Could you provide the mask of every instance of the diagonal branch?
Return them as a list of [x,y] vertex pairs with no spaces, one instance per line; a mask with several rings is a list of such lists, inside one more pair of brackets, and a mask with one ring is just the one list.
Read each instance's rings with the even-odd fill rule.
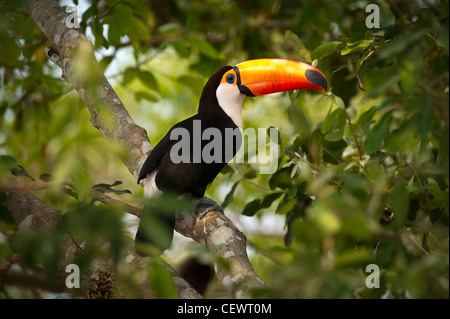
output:
[[[90,121],[107,139],[122,144],[128,151],[128,156],[122,159],[132,175],[137,179],[141,167],[152,147],[148,139],[146,131],[135,123],[128,113],[98,65],[91,45],[80,26],[74,23],[55,0],[28,0],[27,10],[32,19],[52,43],[54,50],[47,50],[48,58],[61,67],[65,79],[75,87],[91,114]],[[176,231],[207,246],[217,259],[216,270],[218,277],[231,292],[234,297],[243,296],[244,290],[251,287],[265,287],[264,283],[253,270],[246,253],[246,238],[222,213],[222,209],[209,199],[203,198],[193,213],[185,213],[177,220]],[[224,260],[229,262],[230,267],[220,267]]]

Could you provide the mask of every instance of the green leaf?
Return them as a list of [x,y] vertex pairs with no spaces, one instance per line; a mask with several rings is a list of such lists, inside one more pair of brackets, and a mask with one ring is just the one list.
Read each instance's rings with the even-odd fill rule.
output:
[[301,133],[311,133],[311,125],[310,120],[305,112],[300,105],[304,105],[305,101],[305,94],[306,94],[304,90],[297,90],[293,93],[290,92],[289,96],[293,98],[288,109],[288,115],[290,120],[295,126],[296,132]]
[[180,33],[180,28],[178,24],[176,23],[167,23],[160,26],[159,26],[158,30],[161,34],[168,35],[175,35]]
[[414,42],[420,41],[426,34],[429,31],[425,29],[420,29],[420,30],[412,32],[406,35],[399,37],[395,40],[389,43],[383,48],[381,56],[384,59],[392,57],[399,54],[403,52],[412,46]]
[[315,48],[312,54],[312,59],[316,59],[324,57],[329,55],[341,49],[345,46],[345,43],[338,41],[333,41],[322,44]]
[[17,167],[17,163],[16,159],[12,156],[8,155],[0,155],[0,168],[3,172],[3,170],[8,171],[12,169]]
[[289,30],[286,30],[285,34],[285,38],[290,46],[294,49],[296,54],[300,57],[300,60],[306,63],[310,64],[312,61],[311,56],[309,52],[306,48],[303,42],[296,34]]
[[402,59],[400,73],[400,84],[402,89],[404,93],[409,94],[413,92],[418,86],[422,78],[424,58],[423,52],[420,48],[416,47],[411,51]]
[[275,193],[271,193],[265,196],[262,201],[261,204],[262,207],[266,208],[270,207],[273,202],[279,198],[282,194],[281,192],[273,192]]
[[286,168],[282,168],[273,174],[269,180],[269,185],[272,190],[273,190],[277,187],[284,189],[288,188],[292,186],[292,179],[290,178],[291,170],[293,170],[289,167],[284,167]]
[[227,194],[221,206],[223,209],[229,205],[233,200],[234,196],[234,193],[240,181],[238,181],[234,183],[231,189]]
[[367,138],[365,145],[366,154],[370,154],[381,148],[382,145],[385,138],[389,132],[389,125],[392,120],[392,115],[393,111],[387,111],[382,117],[372,128]]
[[308,159],[314,163],[318,165],[321,163],[322,159],[323,150],[322,143],[322,138],[320,133],[316,130],[312,135],[312,139],[309,141],[308,146]]
[[363,126],[367,123],[372,120],[373,117],[376,113],[377,109],[374,107],[371,108],[363,113],[362,113],[357,122],[355,125],[355,127],[361,128]]
[[136,78],[140,76],[140,71],[137,69],[133,67],[131,67],[126,69],[123,75],[123,79],[122,84],[126,86]]
[[401,227],[403,225],[407,218],[409,210],[409,193],[407,187],[401,183],[392,188],[390,192],[389,198],[392,202],[392,209],[394,216],[393,222],[397,227]]
[[147,71],[140,71],[138,75],[140,80],[149,88],[153,90],[158,91],[158,85],[155,77],[151,72]]
[[12,38],[1,32],[0,35],[0,62],[9,63],[11,63],[11,61],[16,61],[20,55],[21,51],[19,47],[14,38]]
[[76,199],[77,200],[79,200],[78,192],[72,187],[68,186],[63,186],[62,189],[64,193]]
[[201,52],[203,54],[213,59],[217,59],[221,57],[219,53],[210,43],[203,39],[197,36],[187,36],[183,38],[184,41]]
[[293,209],[297,202],[297,198],[292,198],[294,199],[291,199],[286,202],[283,201],[278,207],[276,213],[280,215],[284,215],[291,211]]
[[398,152],[402,154],[411,149],[417,141],[414,138],[414,131],[416,127],[414,126],[415,122],[413,121],[406,121],[399,128],[393,131],[387,136],[386,141],[386,145],[385,149],[387,154],[395,154]]
[[329,113],[325,119],[322,125],[321,129],[321,133],[324,134],[328,133],[333,127],[336,121],[337,115],[337,109],[334,111]]
[[107,193],[111,192],[116,194],[119,195],[127,193],[131,194],[131,191],[127,189],[121,190],[117,190],[112,188],[115,186],[121,185],[122,183],[121,181],[117,181],[112,184],[108,184],[104,183],[97,184],[92,187],[93,189],[103,193]]
[[46,174],[41,174],[39,177],[39,179],[45,182],[50,182],[54,181],[54,176],[50,174],[44,173]]
[[252,216],[256,214],[262,207],[261,205],[262,203],[261,199],[254,199],[246,204],[241,214],[247,216]]
[[347,119],[347,114],[345,110],[346,109],[339,108],[334,111],[336,114],[335,119],[332,130],[329,130],[324,137],[325,140],[330,141],[336,141],[340,140],[343,136],[344,134],[344,130]]
[[186,43],[180,40],[171,40],[173,41],[168,41],[167,44],[174,48],[180,57],[185,58],[189,57],[189,51],[187,46]]
[[357,51],[365,49],[371,44],[372,44],[373,40],[360,40],[351,44],[347,44],[341,51],[341,55],[346,55],[354,52]]
[[245,171],[244,178],[249,179],[253,179],[257,177],[258,176],[257,172],[254,168],[250,166],[246,172]]
[[[283,139],[282,139],[280,131],[276,128],[272,126],[271,126],[266,130],[267,134],[272,142],[276,143],[278,145],[282,146],[283,144]],[[275,132],[276,130],[276,139],[273,135],[275,135],[275,134],[271,134],[271,132]]]
[[255,215],[258,211],[262,209],[269,208],[274,201],[280,197],[283,194],[279,192],[275,192],[267,195],[261,200],[262,199],[255,199],[245,205],[242,215],[251,216]]
[[146,100],[150,102],[156,102],[159,100],[158,97],[150,92],[146,91],[138,91],[134,93],[134,95],[135,99],[139,102],[142,100]]
[[26,177],[33,181],[35,181],[35,180],[22,166],[18,165],[17,166],[17,167],[11,169],[11,173],[15,176],[19,176]]
[[119,3],[115,6],[114,11],[114,15],[113,15],[120,35],[127,35],[130,29],[132,23],[133,15],[132,9],[128,6],[125,4]]
[[[12,235],[17,229],[18,226],[16,222],[10,212],[9,209],[2,205],[1,206],[1,201],[0,203],[0,229],[1,229],[3,233],[10,234]],[[2,260],[1,255],[0,253],[0,260]]]
[[126,35],[128,35],[132,43],[134,48],[139,48],[140,46],[140,41],[144,41],[148,40],[150,36],[149,29],[146,23],[141,19],[134,17],[131,22],[131,27],[130,32]]
[[150,285],[152,292],[154,292],[156,298],[165,299],[172,299],[176,298],[177,291],[171,274],[162,263],[161,261],[155,260],[150,260],[148,264],[150,273]]

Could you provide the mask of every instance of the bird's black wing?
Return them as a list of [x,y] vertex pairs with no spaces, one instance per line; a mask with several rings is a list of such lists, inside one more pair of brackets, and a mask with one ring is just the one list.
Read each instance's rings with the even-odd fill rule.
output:
[[178,139],[170,139],[170,137],[172,130],[178,127],[182,126],[187,122],[191,122],[197,116],[194,116],[189,118],[174,125],[160,141],[154,148],[150,153],[143,165],[140,172],[137,183],[139,184],[140,180],[145,179],[146,175],[156,168],[159,162],[164,155],[169,152],[173,145],[179,141]]
[[157,165],[160,159],[164,154],[166,152],[170,149],[172,141],[169,138],[169,133],[164,136],[164,137],[155,147],[150,153],[143,165],[140,172],[137,182],[141,182],[139,181],[145,178],[147,174],[151,172]]

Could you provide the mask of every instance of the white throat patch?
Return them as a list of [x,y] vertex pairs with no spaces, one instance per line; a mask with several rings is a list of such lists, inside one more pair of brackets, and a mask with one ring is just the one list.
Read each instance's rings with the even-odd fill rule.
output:
[[245,95],[241,94],[237,86],[230,84],[223,83],[218,86],[216,93],[217,98],[220,106],[223,110],[232,120],[238,127],[242,129],[243,127],[242,110],[242,106]]

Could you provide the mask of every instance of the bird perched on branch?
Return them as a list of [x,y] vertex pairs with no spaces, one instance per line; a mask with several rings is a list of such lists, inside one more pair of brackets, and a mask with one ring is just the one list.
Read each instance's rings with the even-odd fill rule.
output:
[[[203,197],[206,189],[212,182],[221,170],[236,154],[242,144],[242,105],[245,97],[260,96],[278,92],[302,89],[311,89],[327,92],[327,81],[323,73],[314,67],[304,63],[285,59],[254,59],[232,66],[224,66],[207,81],[201,95],[197,114],[174,125],[151,152],[141,169],[138,182],[145,178],[144,196],[150,199],[162,193],[168,192],[175,195],[188,194],[196,198]],[[176,214],[151,205],[151,201],[147,199],[136,236],[136,251],[141,255],[158,256],[171,245]],[[214,140],[216,148],[211,147],[212,138]]]

